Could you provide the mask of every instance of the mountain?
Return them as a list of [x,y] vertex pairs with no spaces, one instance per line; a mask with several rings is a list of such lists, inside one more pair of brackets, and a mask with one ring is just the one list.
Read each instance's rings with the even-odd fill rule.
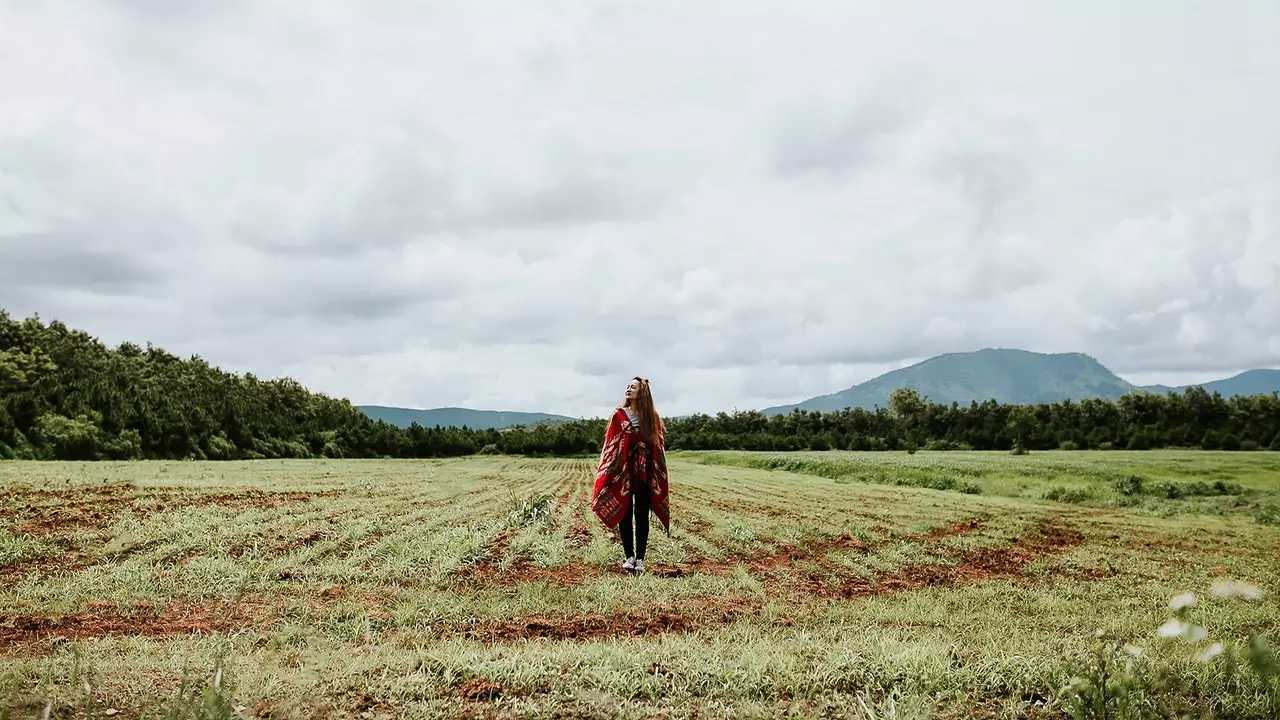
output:
[[1160,394],[1171,392],[1181,394],[1191,387],[1200,387],[1210,394],[1217,392],[1224,397],[1239,395],[1250,396],[1260,394],[1269,394],[1280,391],[1280,369],[1255,369],[1246,371],[1225,379],[1190,386],[1170,387],[1161,385],[1145,386],[1140,389]]
[[369,405],[357,407],[374,421],[381,420],[401,428],[407,428],[414,422],[425,428],[436,427],[466,427],[479,430],[498,429],[521,425],[531,426],[542,423],[572,421],[578,419],[565,416],[540,413],[477,410],[451,407],[428,409],[414,409]]
[[811,398],[798,404],[766,408],[763,412],[768,415],[786,413],[796,408],[826,412],[852,407],[866,408],[888,407],[890,393],[899,388],[914,388],[931,402],[946,404],[994,399],[1003,403],[1029,404],[1090,397],[1116,399],[1138,388],[1114,374],[1095,359],[1080,353],[1045,354],[1013,349],[985,349],[973,352],[944,354],[885,374],[837,393]]

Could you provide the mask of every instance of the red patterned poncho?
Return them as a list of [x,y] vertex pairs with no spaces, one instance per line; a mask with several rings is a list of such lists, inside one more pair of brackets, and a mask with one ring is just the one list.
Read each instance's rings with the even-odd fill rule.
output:
[[606,526],[614,529],[630,509],[630,489],[633,484],[647,484],[650,489],[650,508],[669,537],[669,498],[668,475],[663,438],[661,432],[652,447],[643,441],[638,426],[632,424],[625,410],[618,408],[612,417],[606,433],[595,480],[591,504],[592,509]]

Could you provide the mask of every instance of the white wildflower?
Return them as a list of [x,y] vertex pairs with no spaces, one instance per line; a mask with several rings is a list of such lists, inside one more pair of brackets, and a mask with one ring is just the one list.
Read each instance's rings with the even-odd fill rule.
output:
[[1170,619],[1157,630],[1157,636],[1167,638],[1180,636],[1189,628],[1189,624],[1184,621],[1176,619]]
[[1207,662],[1221,654],[1225,650],[1221,642],[1216,642],[1208,648],[1197,657],[1197,660],[1201,662]]
[[1239,598],[1247,600],[1259,600],[1264,593],[1255,585],[1237,580],[1217,580],[1211,587],[1211,592],[1216,596],[1226,598]]
[[1126,644],[1123,648],[1125,652],[1135,658],[1141,657],[1144,648],[1130,644]]
[[1196,643],[1207,637],[1207,630],[1203,627],[1196,625],[1191,625],[1182,635],[1183,639],[1191,643]]
[[1176,612],[1184,608],[1193,606],[1197,600],[1193,592],[1187,592],[1174,597],[1170,602],[1169,606],[1172,611]]

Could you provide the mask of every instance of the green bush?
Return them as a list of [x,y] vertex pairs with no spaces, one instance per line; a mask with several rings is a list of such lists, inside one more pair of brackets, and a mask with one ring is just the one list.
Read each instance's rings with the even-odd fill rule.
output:
[[1115,489],[1123,495],[1128,496],[1134,496],[1143,494],[1143,479],[1135,475],[1131,475],[1126,477],[1115,480],[1114,485]]
[[1078,488],[1068,488],[1060,486],[1050,489],[1043,497],[1045,499],[1057,502],[1072,503],[1079,503],[1086,502],[1092,498],[1092,495],[1086,490]]
[[1261,524],[1270,525],[1280,525],[1280,505],[1272,504],[1265,504],[1260,506],[1255,516],[1255,521]]
[[104,457],[113,460],[137,460],[143,457],[141,433],[134,429],[128,429],[122,431],[114,437],[109,439],[103,444],[102,453]]
[[53,459],[64,460],[96,460],[99,456],[99,450],[102,443],[102,430],[93,420],[83,415],[79,415],[74,419],[55,414],[49,413],[39,416],[33,429],[38,446]]
[[229,460],[235,458],[238,453],[236,446],[224,433],[220,432],[217,434],[209,437],[207,441],[207,447],[205,453],[208,458],[216,460]]

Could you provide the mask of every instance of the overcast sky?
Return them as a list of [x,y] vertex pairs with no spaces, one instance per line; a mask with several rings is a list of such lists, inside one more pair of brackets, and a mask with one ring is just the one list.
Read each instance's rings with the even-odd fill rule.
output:
[[14,315],[60,319],[109,342],[149,342],[238,371],[292,378],[360,404],[532,410],[596,417],[612,409],[631,375],[648,376],[664,414],[770,406],[831,392],[938,353],[994,347],[1087,352],[1132,382],[1193,382],[1280,362],[1280,4],[1272,0],[810,2],[565,0],[556,2],[225,2],[0,0],[0,305]]

